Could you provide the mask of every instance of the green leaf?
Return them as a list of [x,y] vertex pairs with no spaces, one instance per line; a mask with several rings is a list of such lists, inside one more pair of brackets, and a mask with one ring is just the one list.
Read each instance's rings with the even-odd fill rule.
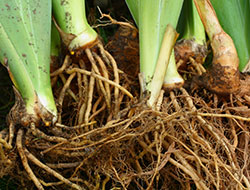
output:
[[138,11],[139,7],[139,1],[141,0],[125,0],[127,5],[134,20],[137,26],[138,26],[139,22],[139,9]]

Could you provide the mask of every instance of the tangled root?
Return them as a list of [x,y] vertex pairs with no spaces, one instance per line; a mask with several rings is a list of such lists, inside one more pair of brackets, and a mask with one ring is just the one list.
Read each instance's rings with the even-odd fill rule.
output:
[[[68,126],[58,123],[51,129],[45,131],[57,137],[49,138],[41,132],[27,132],[23,139],[25,145],[20,143],[23,130],[19,129],[16,143],[21,159],[30,179],[46,188],[52,187],[56,189],[65,189],[65,183],[75,189],[109,189],[113,188],[128,189],[190,189],[194,186],[198,189],[249,189],[249,127],[249,108],[244,99],[232,96],[230,100],[225,100],[204,91],[202,98],[198,91],[191,95],[183,88],[166,94],[158,111],[149,109],[145,106],[146,100],[129,106],[119,112],[119,118],[108,121],[103,125],[96,121],[74,126]],[[32,173],[29,173],[27,161],[34,163],[30,167],[37,180],[32,179]],[[60,132],[60,138],[56,133]],[[46,175],[40,171],[45,171]]]

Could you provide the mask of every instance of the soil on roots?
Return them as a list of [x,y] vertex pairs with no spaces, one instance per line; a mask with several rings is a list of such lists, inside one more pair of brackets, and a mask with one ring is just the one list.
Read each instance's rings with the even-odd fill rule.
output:
[[[187,82],[184,88],[167,92],[159,100],[156,110],[149,109],[146,105],[147,98],[139,100],[139,83],[137,78],[138,66],[138,51],[133,53],[135,39],[131,38],[133,31],[123,29],[114,41],[109,43],[107,47],[112,47],[113,51],[109,50],[116,59],[118,67],[108,52],[99,46],[94,49],[84,51],[78,58],[66,57],[63,65],[51,74],[59,112],[59,121],[52,127],[39,126],[16,130],[17,136],[16,141],[17,149],[5,150],[2,158],[12,160],[11,170],[10,174],[20,182],[20,189],[38,189],[31,180],[31,174],[27,174],[27,165],[23,166],[23,158],[19,159],[17,148],[28,158],[28,164],[40,184],[46,189],[90,189],[127,189],[132,190],[141,189],[250,189],[249,162],[250,149],[249,144],[250,105],[249,96],[241,95],[232,95],[228,97],[221,97],[199,88],[194,89]],[[5,166],[1,164],[1,175],[6,174]],[[2,132],[2,139],[7,138],[7,133]],[[129,67],[123,66],[121,62],[130,63]],[[126,33],[130,37],[123,40]],[[115,49],[117,42],[121,48]],[[132,56],[118,56],[128,54]]]

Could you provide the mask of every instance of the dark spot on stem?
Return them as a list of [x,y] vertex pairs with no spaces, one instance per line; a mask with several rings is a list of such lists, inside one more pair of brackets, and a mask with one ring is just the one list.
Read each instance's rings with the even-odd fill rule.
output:
[[17,17],[17,22],[21,22],[22,19],[19,17]]
[[27,55],[23,53],[22,55],[23,57],[27,57]]
[[5,5],[7,8],[7,10],[10,10],[10,6],[6,3]]
[[35,13],[36,15],[36,9],[35,9],[32,11],[34,15]]
[[61,5],[63,5],[68,4],[67,0],[61,0]]

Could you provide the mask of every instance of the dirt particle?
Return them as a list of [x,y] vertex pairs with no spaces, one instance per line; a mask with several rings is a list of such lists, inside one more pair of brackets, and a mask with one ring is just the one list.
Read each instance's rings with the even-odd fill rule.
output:
[[23,53],[22,55],[23,57],[27,57],[27,55]]
[[34,15],[35,13],[36,15],[36,9],[35,9],[32,11]]

